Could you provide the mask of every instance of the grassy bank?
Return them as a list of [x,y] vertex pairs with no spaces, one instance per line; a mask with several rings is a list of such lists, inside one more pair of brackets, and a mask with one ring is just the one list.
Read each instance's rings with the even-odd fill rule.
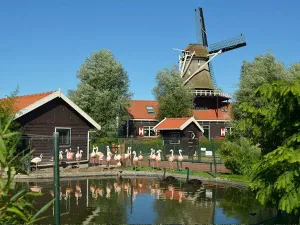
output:
[[[196,171],[190,170],[190,175],[198,176],[200,177],[211,178],[213,179],[217,177],[217,178],[224,179],[230,181],[238,182],[247,185],[249,185],[250,181],[250,178],[246,176],[241,175],[227,174],[217,173],[217,176],[213,173],[201,171]],[[137,170],[135,171],[155,172],[159,172],[163,173],[163,170],[160,170],[154,169],[151,167],[137,167]],[[175,170],[171,170],[167,169],[167,173],[176,174],[186,174],[186,170],[180,170],[182,171]],[[131,171],[131,167],[126,167],[128,168],[122,168],[123,170],[127,170]]]

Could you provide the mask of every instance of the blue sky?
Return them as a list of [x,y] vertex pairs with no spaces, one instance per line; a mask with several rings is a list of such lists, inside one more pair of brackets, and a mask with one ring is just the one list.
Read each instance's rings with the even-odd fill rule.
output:
[[111,50],[127,71],[130,79],[130,89],[134,94],[133,99],[153,99],[152,89],[155,85],[155,76],[158,71],[177,62],[178,52],[172,48],[184,48],[190,43],[196,43],[194,9],[203,6],[209,44],[217,42],[243,33],[246,37],[247,46],[218,56],[213,60],[213,64],[217,83],[224,91],[232,93],[236,89],[243,60],[250,61],[258,54],[264,54],[269,50],[275,55],[278,60],[282,61],[288,66],[293,62],[299,61],[299,54],[300,50],[299,37],[300,32],[298,28],[300,1],[296,0],[282,1],[261,0],[241,1],[236,0],[224,1],[211,0],[207,1],[160,0],[144,1],[139,0],[121,1],[112,0],[108,1],[92,0],[83,1],[75,0],[53,1],[26,0],[18,1],[0,1],[0,97],[7,95],[19,85],[20,89],[19,95],[43,92],[60,88],[65,93],[70,89],[76,88],[77,80],[76,73],[84,61],[90,54],[103,48]]

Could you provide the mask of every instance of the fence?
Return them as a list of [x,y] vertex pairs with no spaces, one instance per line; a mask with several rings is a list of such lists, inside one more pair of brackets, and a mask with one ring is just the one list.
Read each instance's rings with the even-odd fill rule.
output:
[[[76,159],[71,160],[67,159],[66,149],[72,149],[72,153],[76,153],[77,147],[83,151],[81,162],[89,162],[89,154],[91,153],[94,146],[98,146],[98,150],[106,156],[107,154],[107,147],[108,145],[112,153],[116,153],[117,152],[122,154],[127,153],[129,147],[131,147],[131,152],[135,151],[137,155],[143,155],[144,161],[147,161],[152,149],[154,149],[157,156],[157,150],[161,150],[161,161],[167,161],[171,155],[171,148],[176,160],[180,154],[183,156],[183,162],[200,163],[206,163],[212,165],[212,163],[223,164],[216,150],[221,147],[222,141],[218,140],[196,139],[181,138],[180,141],[175,143],[171,140],[164,140],[160,138],[120,138],[116,139],[108,138],[100,138],[90,137],[89,143],[86,137],[72,137],[72,140],[69,146],[60,146],[59,151],[62,152],[63,162],[72,163],[76,164]],[[18,149],[19,152],[22,151],[24,156],[30,151],[34,150],[32,155],[28,155],[22,162],[23,170],[29,172],[31,168],[35,166],[35,164],[31,162],[32,158],[38,157],[43,153],[43,160],[39,165],[49,166],[53,165],[53,158],[54,154],[53,147],[53,136],[34,135],[36,136],[22,136]]]
[[150,156],[151,149],[154,149],[157,153],[157,150],[161,150],[161,157],[162,161],[167,161],[171,154],[170,150],[172,149],[175,157],[179,157],[179,150],[182,150],[181,154],[183,157],[183,161],[188,162],[205,162],[209,163],[214,161],[214,156],[217,163],[222,163],[220,157],[218,156],[217,149],[221,147],[222,141],[218,140],[212,140],[202,139],[204,140],[195,139],[191,142],[190,138],[181,138],[180,142],[174,143],[170,140],[163,140],[159,138],[131,138],[125,139],[121,138],[117,139],[105,139],[100,140],[100,144],[98,139],[91,140],[92,144],[93,145],[97,146],[99,150],[106,156],[107,152],[106,149],[108,145],[112,152],[119,151],[122,155],[128,151],[128,147],[131,147],[131,152],[135,151],[137,155],[143,154],[144,158]]

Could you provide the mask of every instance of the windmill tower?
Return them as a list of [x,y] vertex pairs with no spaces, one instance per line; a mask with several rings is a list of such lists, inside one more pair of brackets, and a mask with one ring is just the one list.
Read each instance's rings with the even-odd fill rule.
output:
[[211,62],[217,55],[246,45],[245,37],[242,35],[213,44],[208,47],[208,43],[202,7],[195,10],[197,44],[189,44],[184,50],[174,49],[183,52],[179,57],[179,69],[185,85],[187,85],[192,88],[194,95],[195,109],[216,109],[216,113],[219,107],[222,106],[224,101],[231,99],[231,95],[223,92],[217,88],[216,81],[214,76]]

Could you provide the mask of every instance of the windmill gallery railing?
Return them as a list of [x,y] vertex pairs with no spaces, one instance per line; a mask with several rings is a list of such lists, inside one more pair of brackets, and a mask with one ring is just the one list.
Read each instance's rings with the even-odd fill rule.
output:
[[219,96],[228,98],[232,98],[232,95],[227,93],[225,93],[220,90],[193,90],[192,92],[197,96]]

